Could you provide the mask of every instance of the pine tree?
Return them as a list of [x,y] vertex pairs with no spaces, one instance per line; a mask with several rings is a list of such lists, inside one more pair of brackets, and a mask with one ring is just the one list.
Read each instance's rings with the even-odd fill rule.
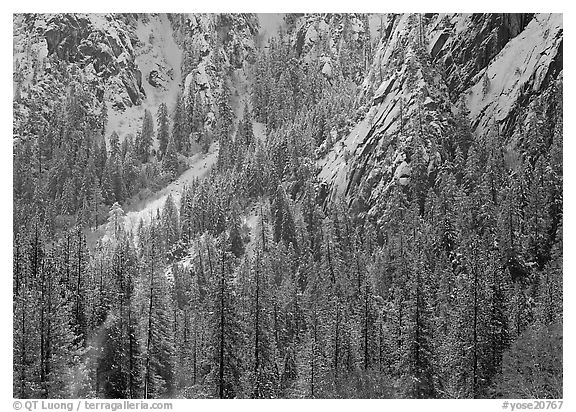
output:
[[[412,259],[408,281],[409,296],[407,304],[409,313],[406,320],[406,331],[408,335],[406,363],[407,373],[411,381],[408,385],[408,396],[412,398],[436,398],[433,344],[430,303],[430,284],[427,280],[431,278],[429,271],[423,264],[423,256],[416,251]],[[424,245],[419,245],[421,250]]]
[[488,277],[487,282],[488,286],[487,295],[487,303],[489,312],[488,317],[488,334],[486,344],[488,353],[484,362],[486,371],[487,380],[491,383],[493,378],[501,371],[503,355],[504,351],[508,348],[510,343],[509,318],[507,300],[509,293],[509,286],[505,276],[505,272],[500,268],[496,266],[497,258],[495,255],[490,256],[485,262],[487,266],[486,271]]
[[272,293],[268,267],[262,257],[262,251],[258,249],[252,263],[252,306],[251,314],[253,319],[252,338],[253,346],[253,366],[251,375],[251,398],[273,398],[277,397],[279,378],[275,359],[276,355],[274,337],[272,330]]
[[74,187],[75,187],[73,179],[69,178],[64,185],[62,195],[62,214],[67,214],[69,215],[75,212],[77,207],[76,202],[76,196]]
[[558,399],[563,397],[562,382],[562,347],[562,328],[560,324],[553,324],[546,327],[533,325],[523,333],[521,337],[514,342],[509,350],[504,354],[502,374],[498,376],[494,391],[496,397],[525,398],[523,397]]
[[175,143],[173,138],[170,138],[167,148],[162,160],[162,167],[163,171],[169,175],[173,180],[178,175],[179,169],[178,155]]
[[40,325],[38,313],[35,309],[40,299],[40,294],[37,288],[38,280],[42,277],[41,273],[45,252],[43,245],[43,229],[39,224],[38,216],[34,216],[32,225],[29,231],[20,235],[21,242],[18,246],[15,260],[18,264],[16,276],[18,283],[18,294],[14,300],[14,320],[15,325],[13,337],[14,374],[13,387],[14,396],[20,398],[39,397],[40,389],[36,376],[40,363],[38,358],[40,343],[38,338]]
[[182,95],[179,93],[177,97],[176,107],[173,115],[173,119],[172,138],[174,142],[175,148],[178,153],[184,153],[189,143],[189,127],[186,121],[185,105],[183,99]]
[[139,171],[137,157],[134,151],[133,145],[129,145],[126,152],[124,156],[124,160],[122,163],[122,173],[123,181],[126,192],[126,196],[129,197],[136,193],[139,187],[138,177],[139,175]]
[[136,139],[137,152],[142,163],[146,163],[150,155],[150,149],[153,143],[154,135],[154,123],[152,115],[149,110],[145,109],[144,116],[142,126],[140,131]]
[[106,203],[111,204],[115,202],[123,202],[126,196],[126,188],[122,168],[122,162],[120,158],[120,153],[117,153],[108,157],[103,173],[102,186],[103,195]]
[[96,173],[101,183],[102,182],[103,174],[108,155],[107,150],[106,143],[106,139],[102,139],[100,144],[98,140],[94,140],[95,163]]
[[107,230],[108,235],[114,240],[118,240],[124,232],[124,221],[123,216],[124,212],[118,202],[115,202],[111,207],[109,211]]
[[206,112],[202,98],[201,93],[197,92],[194,94],[193,105],[194,109],[190,121],[190,129],[196,143],[201,143],[201,140],[205,135],[206,130],[205,129],[204,123]]
[[114,130],[110,136],[109,140],[110,156],[116,156],[120,151],[120,143],[118,134],[117,134]]
[[178,212],[172,196],[173,195],[169,194],[162,210],[162,228],[164,232],[163,237],[165,240],[167,252],[171,253],[172,249],[176,243],[180,236],[179,229],[180,226],[179,221]]
[[144,399],[153,398],[172,395],[174,388],[174,351],[173,318],[171,314],[171,305],[169,289],[166,278],[160,272],[164,258],[164,250],[162,246],[158,221],[152,220],[150,226],[146,228],[141,239],[142,247],[141,273],[142,277],[140,287],[142,299],[140,303],[140,308],[144,313],[142,329],[144,334],[141,338],[144,343],[142,354],[144,374]]
[[[136,341],[137,323],[133,307],[134,285],[134,279],[137,267],[136,253],[127,236],[122,231],[112,246],[111,266],[108,281],[110,282],[107,293],[109,302],[108,313],[100,332],[103,336],[100,349],[105,353],[98,360],[97,367],[97,386],[105,397],[114,398],[135,398],[141,396],[141,370],[140,349]],[[102,290],[104,286],[102,277],[98,287]]]
[[210,294],[209,299],[211,310],[211,327],[209,348],[211,369],[207,379],[208,379],[211,396],[218,398],[234,398],[240,395],[240,382],[242,367],[239,351],[243,344],[242,340],[242,327],[238,317],[234,287],[232,280],[232,256],[222,248],[216,256],[214,252],[214,245],[206,244],[210,270]]
[[218,100],[218,116],[216,120],[215,135],[219,142],[218,165],[218,170],[224,170],[234,166],[235,155],[235,144],[233,138],[233,124],[234,114],[230,105],[230,91],[228,85],[224,82],[223,88]]
[[272,214],[274,223],[273,226],[274,239],[277,243],[282,239],[287,245],[291,244],[296,249],[297,245],[294,221],[288,202],[288,200],[284,189],[282,185],[279,185],[277,189],[272,207]]
[[72,389],[73,383],[81,386],[84,378],[79,375],[73,376],[72,370],[79,361],[79,349],[77,337],[72,326],[75,322],[73,306],[75,301],[68,299],[67,282],[58,253],[61,249],[56,245],[51,249],[45,249],[45,233],[36,216],[32,219],[31,230],[25,235],[20,236],[20,241],[15,250],[17,289],[14,304],[14,396],[21,398],[52,398],[73,396]]
[[168,111],[167,105],[163,102],[159,107],[157,113],[157,122],[158,130],[157,137],[159,144],[159,148],[160,158],[162,158],[166,152],[167,144],[168,146],[169,136]]
[[325,340],[326,334],[324,328],[324,321],[326,307],[326,303],[322,296],[325,282],[311,266],[309,275],[310,279],[304,297],[306,304],[307,328],[298,347],[298,371],[299,381],[298,385],[301,397],[310,398],[323,398],[328,382],[328,368],[329,363],[326,357],[325,346],[326,348]]
[[243,144],[247,147],[254,145],[254,137],[251,112],[250,112],[247,101],[244,106],[243,116],[239,123],[238,127],[242,128],[242,132],[238,134],[243,137]]

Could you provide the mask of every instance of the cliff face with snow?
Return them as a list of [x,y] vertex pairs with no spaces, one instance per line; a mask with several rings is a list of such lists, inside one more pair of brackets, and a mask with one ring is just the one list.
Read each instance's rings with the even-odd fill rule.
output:
[[[319,162],[319,177],[332,201],[341,196],[360,203],[361,210],[377,215],[379,200],[394,183],[409,184],[411,150],[416,130],[425,127],[430,140],[422,143],[430,175],[442,161],[441,154],[431,143],[448,139],[459,121],[457,116],[465,106],[474,134],[481,135],[496,130],[505,137],[510,152],[529,130],[528,108],[544,99],[554,105],[553,89],[562,83],[563,16],[544,14],[466,14],[382,15],[379,23],[380,41],[374,52],[367,47],[368,16],[360,14],[287,15],[289,41],[302,63],[315,65],[328,79],[338,71],[336,65],[342,50],[344,26],[351,37],[347,42],[364,48],[352,56],[362,68],[370,60],[371,65],[360,87],[359,102],[363,102],[363,117],[348,135],[343,136]],[[55,103],[61,101],[73,81],[89,92],[91,98],[87,103],[93,113],[106,112],[105,136],[115,131],[122,137],[140,129],[145,109],[154,113],[163,101],[173,110],[179,92],[186,97],[191,89],[199,91],[207,109],[206,123],[208,127],[214,118],[216,92],[228,74],[253,61],[256,52],[254,41],[260,24],[254,14],[27,14],[14,16],[14,132],[16,136],[37,133],[41,126],[29,131],[19,127],[32,116],[49,117]]]
[[123,111],[131,107],[141,105],[146,96],[143,84],[143,74],[136,62],[139,44],[133,28],[137,23],[137,18],[131,15],[71,14],[28,14],[14,16],[14,59],[15,122],[14,127],[18,128],[22,116],[26,115],[32,101],[45,103],[48,107],[64,95],[72,82],[76,82],[93,96],[91,105],[94,112],[99,111],[101,106],[106,102],[110,110]]
[[[370,50],[365,50],[365,46],[369,43],[370,34],[368,24],[368,15],[359,13],[340,14],[336,13],[314,13],[316,14],[290,15],[288,21],[289,42],[296,52],[296,56],[306,65],[317,65],[322,74],[330,80],[335,74],[336,66],[342,52],[343,44],[348,41],[348,46],[361,54],[356,63],[360,66],[364,66],[369,58]],[[348,39],[344,39],[344,32],[350,33]]]
[[521,134],[529,133],[527,115],[530,106],[545,99],[549,105],[557,104],[553,89],[562,87],[562,16],[548,14],[482,15],[444,14],[386,15],[382,27],[383,36],[375,53],[372,66],[362,85],[359,99],[365,102],[365,118],[319,162],[320,176],[329,199],[344,197],[372,216],[380,213],[380,200],[393,184],[409,184],[411,148],[418,132],[424,126],[430,139],[420,143],[431,176],[442,158],[435,144],[449,138],[459,120],[458,115],[468,115],[474,133],[478,136],[491,131],[500,134],[508,144],[507,151],[514,152]]
[[184,50],[182,79],[183,87],[183,95],[187,96],[191,90],[199,91],[204,104],[208,108],[207,121],[209,127],[214,119],[215,103],[215,91],[221,87],[225,77],[233,71],[244,68],[245,64],[249,64],[254,61],[256,51],[255,46],[255,37],[258,31],[258,21],[255,14],[179,14],[170,16],[175,32],[175,37],[180,49]]
[[296,52],[299,57],[304,57],[306,61],[310,60],[324,54],[328,56],[337,54],[339,46],[342,40],[342,35],[344,30],[344,26],[348,24],[350,29],[351,37],[360,43],[361,37],[367,34],[368,30],[363,14],[332,14],[322,13],[320,14],[309,14],[296,18],[293,23],[295,26],[290,37],[290,41],[295,48]]
[[[166,103],[171,111],[175,107],[178,92],[185,92],[193,80],[196,88],[205,91],[204,96],[211,103],[210,89],[219,86],[223,68],[239,68],[254,52],[253,38],[258,29],[257,18],[248,14],[231,15],[105,14],[14,14],[13,39],[15,135],[26,134],[19,126],[25,124],[32,108],[43,102],[41,109],[44,116],[48,116],[54,105],[69,90],[70,82],[76,82],[92,96],[90,111],[97,113],[107,111],[106,137],[115,131],[122,137],[130,133],[135,134],[140,129],[145,109],[155,113],[161,103]],[[186,61],[186,47],[196,49],[198,60]]]

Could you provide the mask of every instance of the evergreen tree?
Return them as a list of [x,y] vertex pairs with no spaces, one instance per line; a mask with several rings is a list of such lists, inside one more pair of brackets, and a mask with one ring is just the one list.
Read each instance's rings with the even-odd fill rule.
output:
[[190,121],[190,126],[191,132],[195,142],[201,144],[201,140],[205,135],[206,131],[205,128],[204,123],[206,112],[202,98],[201,94],[198,92],[194,93],[193,106],[194,107]]
[[139,157],[142,163],[147,163],[150,153],[150,149],[152,145],[154,136],[154,123],[152,115],[149,110],[145,109],[144,116],[142,126],[140,131],[136,139],[136,144]]
[[162,211],[162,227],[164,231],[164,237],[166,245],[166,249],[170,252],[176,243],[180,236],[179,231],[179,221],[178,212],[175,204],[171,194],[167,198]]
[[173,180],[178,175],[179,169],[178,155],[173,137],[169,141],[167,148],[162,160],[162,167],[163,171],[169,175]]
[[160,157],[163,157],[166,152],[167,147],[169,139],[168,109],[166,104],[162,103],[159,107],[157,113],[157,122],[158,130],[157,137],[159,144],[159,149]]
[[563,397],[562,384],[562,338],[561,325],[553,324],[547,327],[531,326],[511,347],[509,351],[504,354],[502,373],[498,378],[495,388],[495,397],[526,397],[558,399]]
[[110,156],[116,156],[120,151],[120,143],[118,134],[114,131],[111,135],[109,139]]
[[278,371],[275,359],[276,358],[274,336],[272,332],[272,294],[268,268],[262,258],[262,251],[257,250],[252,263],[252,292],[252,308],[251,312],[253,321],[251,326],[253,354],[252,360],[253,366],[250,380],[251,384],[251,398],[277,398],[279,380]]
[[295,249],[297,246],[295,228],[293,217],[290,209],[285,191],[282,185],[279,185],[276,193],[272,207],[272,211],[274,222],[273,228],[274,240],[278,243],[281,239],[287,244],[292,244]]
[[234,398],[239,396],[241,392],[240,383],[242,368],[239,351],[243,344],[242,326],[238,317],[234,287],[232,280],[232,256],[223,249],[216,255],[212,246],[208,242],[207,251],[210,268],[210,295],[209,299],[211,310],[211,327],[209,348],[211,369],[207,378],[212,396],[218,398]]
[[173,117],[172,140],[173,139],[176,151],[180,153],[184,153],[189,144],[189,127],[186,119],[185,106],[182,95],[178,94],[177,98],[176,107],[174,112]]
[[151,398],[169,396],[174,392],[174,351],[173,318],[171,314],[171,306],[169,286],[161,271],[161,263],[165,262],[158,221],[153,220],[150,225],[144,232],[141,238],[142,248],[140,296],[141,296],[140,309],[144,314],[142,321],[141,329],[144,333],[140,340],[144,343],[142,352],[144,376],[143,386],[144,398]]

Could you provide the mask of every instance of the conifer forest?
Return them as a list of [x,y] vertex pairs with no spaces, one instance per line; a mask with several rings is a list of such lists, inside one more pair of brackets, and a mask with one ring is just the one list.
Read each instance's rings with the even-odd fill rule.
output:
[[13,14],[13,398],[551,398],[563,398],[563,16],[559,14],[248,14],[59,14]]

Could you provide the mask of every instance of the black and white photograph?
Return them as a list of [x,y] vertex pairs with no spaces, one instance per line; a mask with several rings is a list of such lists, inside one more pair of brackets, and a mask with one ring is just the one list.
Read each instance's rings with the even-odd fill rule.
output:
[[106,409],[96,400],[133,400],[141,408],[171,409],[158,399],[498,399],[493,410],[538,409],[571,409],[564,399],[563,322],[563,13],[387,13],[384,3],[373,5],[374,13],[196,13],[23,13],[12,15],[12,231],[4,234],[12,245],[12,331],[11,348],[12,398],[6,408],[30,405],[19,400],[61,400],[49,408],[62,410],[72,398],[73,410]]

